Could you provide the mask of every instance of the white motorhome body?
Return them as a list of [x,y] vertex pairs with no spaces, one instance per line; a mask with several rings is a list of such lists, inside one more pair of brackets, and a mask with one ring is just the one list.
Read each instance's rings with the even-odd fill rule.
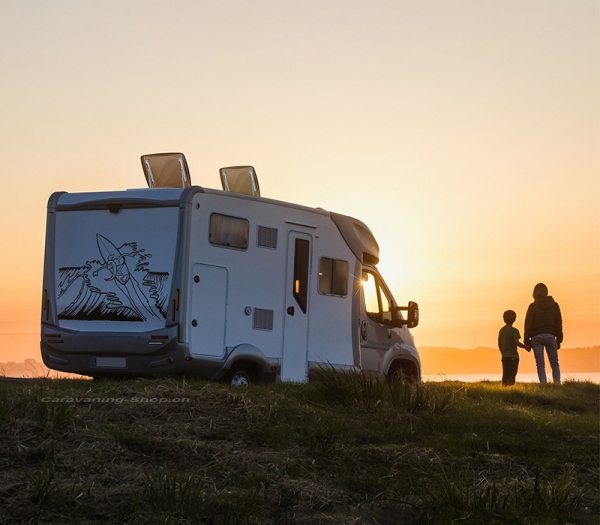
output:
[[[185,188],[158,188],[96,193],[55,193],[49,198],[43,285],[41,348],[44,363],[51,369],[93,376],[116,375],[193,374],[212,379],[304,381],[314,365],[329,364],[339,368],[355,368],[387,376],[398,369],[420,380],[420,361],[413,339],[391,295],[376,268],[380,250],[371,232],[362,222],[346,216],[261,197],[189,186]],[[418,311],[414,302],[409,312],[410,326],[416,326]]]

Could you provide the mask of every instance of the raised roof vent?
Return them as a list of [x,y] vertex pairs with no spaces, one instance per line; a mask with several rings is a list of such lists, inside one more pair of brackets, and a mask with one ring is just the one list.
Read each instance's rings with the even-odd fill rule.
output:
[[185,156],[181,153],[160,153],[156,154],[142,155],[141,160],[144,172],[149,188],[167,187],[184,188],[191,185],[191,180],[187,163]]
[[232,167],[227,167],[219,169],[223,191],[249,195],[260,196],[260,190],[258,180],[255,169],[251,166],[236,166]]

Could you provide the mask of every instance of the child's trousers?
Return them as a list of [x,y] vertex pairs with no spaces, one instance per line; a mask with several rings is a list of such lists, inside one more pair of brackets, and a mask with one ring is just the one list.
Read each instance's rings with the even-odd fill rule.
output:
[[519,362],[519,358],[506,357],[502,357],[502,364],[503,368],[502,385],[505,386],[511,386],[515,384],[516,377],[518,369]]

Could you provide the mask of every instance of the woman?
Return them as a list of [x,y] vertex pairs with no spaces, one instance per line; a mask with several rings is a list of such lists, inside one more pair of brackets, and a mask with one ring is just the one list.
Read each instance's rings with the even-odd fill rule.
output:
[[544,347],[552,370],[553,383],[560,383],[561,379],[558,358],[558,351],[563,339],[561,310],[559,306],[549,294],[546,284],[540,283],[534,287],[533,294],[534,302],[530,304],[525,319],[524,344],[532,347],[536,361],[537,371],[540,383],[547,383],[545,368],[544,353]]

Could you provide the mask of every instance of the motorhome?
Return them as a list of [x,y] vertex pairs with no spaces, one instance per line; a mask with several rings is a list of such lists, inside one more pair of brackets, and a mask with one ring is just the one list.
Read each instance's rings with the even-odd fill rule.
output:
[[400,308],[377,269],[380,247],[368,227],[358,219],[332,212],[262,197],[255,171],[251,166],[220,169],[222,191],[192,185],[185,157],[177,153],[142,156],[142,164],[149,188],[120,191],[81,193],[55,192],[48,201],[41,321],[41,352],[44,364],[51,369],[90,376],[186,374],[244,385],[261,381],[306,381],[312,369],[322,365],[391,377],[399,372],[420,381],[420,359],[410,329],[418,324],[419,308],[413,301]]

